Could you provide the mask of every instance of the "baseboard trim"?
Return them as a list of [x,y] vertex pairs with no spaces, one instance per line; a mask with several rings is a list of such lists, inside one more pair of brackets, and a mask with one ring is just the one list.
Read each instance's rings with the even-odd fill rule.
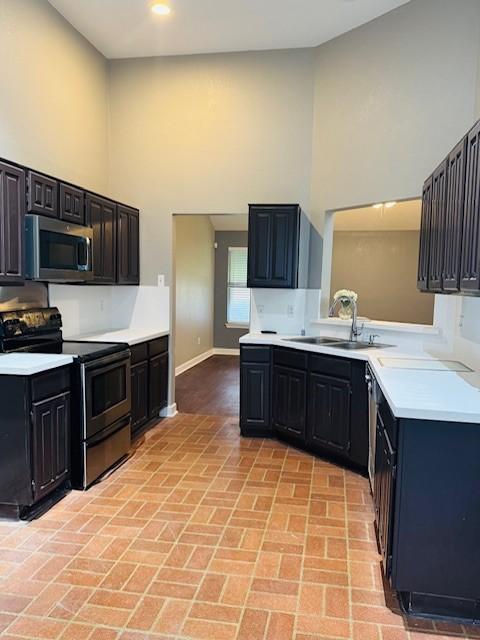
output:
[[240,356],[240,349],[238,348],[213,348],[214,354],[212,355]]
[[214,355],[214,349],[209,349],[203,353],[175,368],[175,377],[183,373]]
[[161,410],[160,415],[160,417],[167,418],[171,418],[176,416],[178,412],[176,403],[174,403]]
[[199,355],[192,359],[175,368],[175,374],[176,377],[196,366],[202,362],[215,355],[238,356],[240,355],[240,349],[216,348],[212,348]]

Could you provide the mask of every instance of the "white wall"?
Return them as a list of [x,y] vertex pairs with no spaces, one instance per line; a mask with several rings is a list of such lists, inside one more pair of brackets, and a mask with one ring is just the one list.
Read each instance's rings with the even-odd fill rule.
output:
[[44,0],[0,0],[0,156],[66,179],[91,189],[105,192],[107,185],[107,133],[108,99],[107,66],[105,59]]
[[250,202],[274,201],[299,202],[308,207],[310,183],[313,95],[313,50],[269,52],[192,56],[115,61],[111,65],[110,187],[121,199],[135,203],[142,209],[142,279],[147,283],[159,273],[166,273],[167,285],[170,281],[172,250],[172,213],[246,213]]

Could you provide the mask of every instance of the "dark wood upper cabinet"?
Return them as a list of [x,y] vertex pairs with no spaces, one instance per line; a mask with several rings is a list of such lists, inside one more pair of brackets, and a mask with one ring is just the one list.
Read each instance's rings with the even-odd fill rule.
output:
[[116,253],[117,243],[116,204],[111,201],[92,194],[87,194],[86,199],[86,207],[87,221],[89,221],[93,229],[93,256],[94,278],[95,283],[108,284],[116,284]]
[[473,128],[467,136],[467,155],[464,210],[462,244],[460,290],[471,293],[480,291],[480,179],[480,121]]
[[0,162],[0,284],[18,284],[23,282],[24,278],[24,227],[25,205],[25,174],[22,169]]
[[117,282],[120,284],[129,284],[138,285],[140,280],[139,249],[139,211],[119,204],[117,207]]
[[82,190],[64,183],[60,183],[59,194],[59,217],[65,221],[80,225],[85,225],[85,195]]
[[430,236],[429,266],[428,283],[428,290],[432,292],[441,292],[443,287],[444,253],[446,229],[447,192],[448,176],[448,161],[444,160],[435,171],[432,177],[431,231]]
[[467,137],[465,137],[451,152],[448,159],[448,183],[445,219],[444,246],[443,273],[443,290],[450,292],[458,292],[460,284],[460,267],[465,195],[465,180]]
[[248,262],[248,287],[253,288],[296,288],[299,284],[298,266],[300,223],[301,211],[299,205],[251,205],[249,213]]
[[27,179],[27,212],[30,213],[52,217],[59,217],[58,204],[58,181],[30,170]]
[[422,192],[422,206],[421,219],[420,238],[419,259],[418,268],[417,287],[423,291],[428,291],[429,258],[430,254],[431,222],[432,190],[432,176],[430,176],[424,184]]

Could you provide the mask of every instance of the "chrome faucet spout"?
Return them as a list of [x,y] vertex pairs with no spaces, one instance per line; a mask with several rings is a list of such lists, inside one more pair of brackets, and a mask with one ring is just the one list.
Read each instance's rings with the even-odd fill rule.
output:
[[352,305],[353,309],[352,316],[352,321],[349,340],[352,342],[356,341],[358,337],[362,332],[362,329],[359,330],[357,324],[357,301],[353,298],[346,296],[342,296],[334,300],[329,309],[329,317],[333,317],[336,308],[339,303],[348,301]]

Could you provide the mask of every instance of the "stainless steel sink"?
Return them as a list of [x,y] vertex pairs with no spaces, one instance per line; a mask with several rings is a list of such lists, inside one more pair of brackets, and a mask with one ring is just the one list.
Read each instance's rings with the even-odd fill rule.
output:
[[307,344],[328,346],[332,348],[346,350],[360,350],[372,348],[377,349],[392,347],[394,345],[356,341],[347,341],[343,339],[327,337],[304,337],[300,338],[284,339],[287,341]]
[[300,338],[285,339],[286,341],[302,343],[306,344],[319,345],[334,345],[338,343],[343,343],[344,341],[343,339],[327,337],[304,337]]

